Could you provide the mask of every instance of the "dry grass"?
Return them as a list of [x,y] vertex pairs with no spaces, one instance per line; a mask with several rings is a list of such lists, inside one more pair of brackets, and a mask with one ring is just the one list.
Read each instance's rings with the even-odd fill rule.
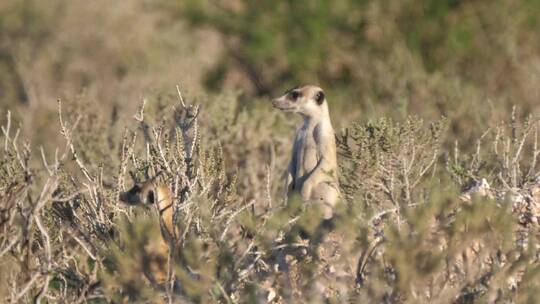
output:
[[[2,131],[0,268],[5,278],[0,287],[0,296],[7,302],[31,301],[106,302],[140,301],[199,302],[284,302],[300,299],[311,302],[412,302],[535,301],[538,290],[537,240],[540,193],[538,170],[538,121],[531,118],[520,124],[513,114],[509,122],[490,128],[478,141],[476,152],[469,155],[458,150],[446,151],[442,145],[448,123],[445,119],[428,125],[416,117],[398,123],[388,119],[354,124],[339,133],[341,182],[345,197],[330,228],[321,224],[321,213],[293,198],[290,202],[279,201],[279,174],[287,160],[289,139],[274,126],[286,124],[282,113],[268,114],[266,108],[235,108],[239,100],[233,95],[182,99],[178,96],[165,101],[165,108],[155,107],[152,101],[144,101],[121,138],[106,136],[113,131],[91,108],[67,110],[63,102],[58,102],[59,133],[65,142],[54,154],[37,153],[21,138],[9,113]],[[158,217],[155,208],[141,209],[119,203],[118,194],[131,186],[130,177],[141,181],[160,172],[159,183],[170,185],[174,194],[175,223],[180,229],[166,256],[155,256],[150,249],[160,237]],[[144,275],[153,259],[167,259],[170,284],[154,285]]]

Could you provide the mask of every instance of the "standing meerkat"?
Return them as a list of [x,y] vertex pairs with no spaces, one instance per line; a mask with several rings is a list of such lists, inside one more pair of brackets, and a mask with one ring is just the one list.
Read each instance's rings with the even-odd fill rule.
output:
[[132,205],[145,205],[153,208],[153,204],[159,212],[160,221],[161,239],[156,248],[150,245],[145,248],[151,256],[149,262],[145,264],[143,270],[145,274],[152,283],[163,284],[167,279],[167,262],[169,251],[175,246],[170,246],[174,240],[175,236],[179,235],[178,227],[176,229],[173,220],[174,213],[173,209],[172,192],[169,187],[156,184],[154,177],[142,183],[137,183],[129,190],[120,194],[119,201]]
[[336,147],[334,130],[331,123],[328,106],[324,92],[321,88],[311,85],[307,85],[289,90],[282,96],[272,101],[274,107],[286,112],[299,113],[303,119],[303,123],[296,132],[291,158],[286,178],[287,195],[294,191],[299,192],[303,201],[322,204],[325,219],[331,218],[333,214],[333,208],[340,196],[338,180]]

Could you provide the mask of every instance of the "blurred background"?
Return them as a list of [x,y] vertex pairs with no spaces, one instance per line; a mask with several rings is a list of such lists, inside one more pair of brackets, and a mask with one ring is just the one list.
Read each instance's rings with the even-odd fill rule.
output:
[[214,1],[130,0],[115,1],[97,0],[2,0],[0,4],[0,107],[4,124],[6,110],[10,109],[14,118],[23,125],[23,134],[37,145],[53,146],[58,130],[56,99],[74,101],[83,99],[94,109],[101,109],[111,123],[131,117],[144,96],[157,99],[163,94],[175,94],[175,85],[179,84],[188,97],[233,92],[242,100],[236,107],[269,107],[268,99],[295,85],[307,83],[318,84],[327,91],[335,124],[338,129],[354,120],[364,121],[383,116],[400,119],[413,114],[432,121],[446,115],[450,119],[449,142],[459,139],[465,146],[492,124],[508,118],[514,104],[520,117],[539,113],[540,74],[540,1],[534,0],[377,0],[310,0]]

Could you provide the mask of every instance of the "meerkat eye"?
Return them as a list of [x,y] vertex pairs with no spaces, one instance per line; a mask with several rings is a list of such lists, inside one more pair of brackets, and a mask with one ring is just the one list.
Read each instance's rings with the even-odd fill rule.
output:
[[325,97],[325,95],[323,91],[319,91],[315,96],[315,101],[316,99],[317,104],[321,105],[324,101]]
[[301,96],[300,92],[296,91],[292,91],[290,94],[291,99],[296,100]]

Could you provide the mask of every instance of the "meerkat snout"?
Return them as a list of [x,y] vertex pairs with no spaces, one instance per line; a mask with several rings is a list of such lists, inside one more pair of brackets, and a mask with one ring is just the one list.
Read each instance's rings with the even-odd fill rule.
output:
[[132,188],[125,192],[120,193],[119,199],[123,202],[130,205],[137,205],[144,204],[142,205],[150,204],[154,203],[154,197],[155,197],[152,185],[148,183],[139,183],[135,184]]

